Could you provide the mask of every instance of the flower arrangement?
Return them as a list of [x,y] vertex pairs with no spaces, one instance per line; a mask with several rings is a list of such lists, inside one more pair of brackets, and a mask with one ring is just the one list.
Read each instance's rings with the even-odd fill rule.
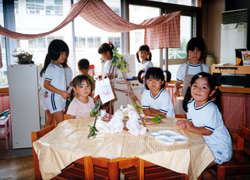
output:
[[13,57],[17,57],[18,59],[17,63],[20,64],[34,64],[34,60],[33,62],[32,59],[33,55],[25,51],[20,51],[20,52],[14,55],[13,56]]

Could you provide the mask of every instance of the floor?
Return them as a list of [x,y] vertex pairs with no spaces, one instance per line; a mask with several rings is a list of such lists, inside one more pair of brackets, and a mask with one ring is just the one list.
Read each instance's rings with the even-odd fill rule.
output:
[[[17,154],[16,150],[12,150],[6,151],[5,148],[4,141],[0,140],[0,155],[6,154],[10,154],[8,155],[15,158],[0,159],[0,180],[14,180],[18,179],[19,180],[33,180],[34,178],[33,159],[32,154],[32,150],[30,153],[30,149],[21,149],[17,150],[19,151]],[[205,171],[203,174],[203,180],[216,180],[216,175],[214,171],[210,169],[210,170]],[[236,135],[232,133],[233,141],[233,145],[235,149],[235,141]],[[232,180],[235,178],[227,178],[227,180]],[[121,180],[124,180],[123,175],[121,175]],[[25,156],[23,157],[16,157],[17,155],[21,156]],[[242,178],[245,179],[250,179],[249,176],[246,178]],[[250,145],[248,147],[250,153]],[[5,153],[2,152],[5,151]]]

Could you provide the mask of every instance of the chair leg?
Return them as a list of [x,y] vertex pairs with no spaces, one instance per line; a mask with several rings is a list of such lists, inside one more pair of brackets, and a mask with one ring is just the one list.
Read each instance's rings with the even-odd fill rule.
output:
[[217,166],[217,180],[224,180],[225,178],[225,168],[224,168]]

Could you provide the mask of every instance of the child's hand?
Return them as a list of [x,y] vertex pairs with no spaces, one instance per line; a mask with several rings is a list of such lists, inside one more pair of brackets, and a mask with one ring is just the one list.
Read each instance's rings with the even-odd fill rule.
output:
[[194,126],[192,122],[186,122],[186,125],[189,130],[191,127],[195,127]]
[[186,129],[187,128],[186,124],[184,120],[178,120],[176,123],[177,126],[181,129]]
[[66,91],[62,91],[60,95],[61,95],[63,99],[66,99],[70,97],[70,93]]
[[180,94],[179,90],[178,90],[174,92],[174,94],[176,97],[180,96]]

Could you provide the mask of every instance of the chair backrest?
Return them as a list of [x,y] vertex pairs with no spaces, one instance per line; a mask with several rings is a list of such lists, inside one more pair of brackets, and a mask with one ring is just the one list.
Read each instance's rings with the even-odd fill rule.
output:
[[242,125],[241,125],[239,129],[237,137],[237,141],[236,150],[239,151],[243,151],[244,149],[244,140],[250,141],[250,129]]
[[31,135],[32,146],[33,158],[34,167],[35,179],[38,180],[36,179],[41,179],[41,176],[39,168],[39,163],[37,155],[33,147],[33,142],[37,141],[39,139],[49,132],[57,126],[56,124],[51,124],[53,125],[47,126],[47,127],[40,130],[36,132],[32,132]]
[[175,118],[182,118],[187,119],[187,118],[186,114],[175,114]]

